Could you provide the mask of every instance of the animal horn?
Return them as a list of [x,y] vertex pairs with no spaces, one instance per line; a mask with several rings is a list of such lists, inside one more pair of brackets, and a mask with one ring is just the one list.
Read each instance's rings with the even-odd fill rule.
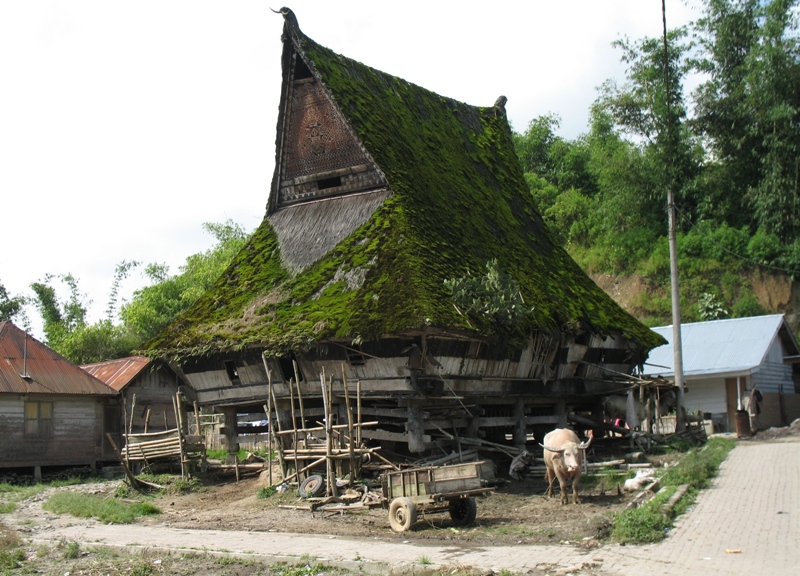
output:
[[590,436],[588,441],[582,443],[577,447],[581,450],[587,450],[590,445],[593,439],[593,436]]
[[553,449],[543,445],[544,444],[539,443],[540,446],[547,451],[556,452],[556,453],[561,452],[561,450]]

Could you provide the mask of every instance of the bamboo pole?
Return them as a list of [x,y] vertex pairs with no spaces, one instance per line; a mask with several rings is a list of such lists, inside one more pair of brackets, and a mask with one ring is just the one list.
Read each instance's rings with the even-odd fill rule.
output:
[[268,467],[269,485],[273,485],[272,464],[272,446],[275,439],[273,420],[272,418],[271,409],[272,385],[271,372],[268,367],[265,355],[262,351],[262,359],[266,373],[268,382],[267,403],[264,407],[268,421],[269,444],[268,445]]
[[[299,465],[298,465],[296,449],[298,445],[298,440],[297,425],[295,411],[295,407],[293,387],[292,379],[290,377],[289,386],[290,397],[291,411],[291,415],[293,435],[293,440],[295,451],[295,456],[294,461],[295,471],[299,470]],[[298,476],[298,482],[300,479],[298,474]]]
[[181,473],[183,478],[187,478],[187,473],[184,461],[185,459],[183,435],[183,426],[182,409],[180,396],[180,392],[177,392],[174,397],[174,402],[179,442]]
[[[275,397],[274,389],[270,386],[270,395],[273,407],[273,409],[279,433],[282,433],[282,427],[280,418],[278,412],[277,403]],[[276,444],[281,470],[282,478],[286,478],[286,468],[282,443],[283,442],[279,441]],[[271,421],[272,414],[270,414],[270,419]]]
[[194,401],[193,404],[197,434],[198,436],[202,436],[200,417],[199,409],[197,401]]
[[327,486],[327,492],[329,496],[336,496],[336,485],[334,476],[333,463],[331,458],[332,450],[332,429],[329,427],[332,426],[332,414],[330,410],[330,405],[329,386],[326,381],[324,366],[320,376],[321,389],[325,416],[326,448],[326,458]]
[[[122,399],[123,411],[123,436],[125,441],[125,445],[127,445],[128,437],[130,434],[128,429],[127,404],[126,398],[123,393]],[[129,464],[127,461],[127,455],[126,458],[126,462]],[[125,447],[123,445],[123,450]]]
[[130,424],[128,428],[130,434],[131,433],[132,433],[133,422],[135,414],[136,398],[136,394],[134,393],[133,395],[132,402],[130,418]]
[[355,480],[355,463],[353,427],[353,414],[351,408],[348,386],[346,376],[344,362],[341,366],[342,374],[342,380],[344,389],[345,401],[348,423],[348,442],[350,458],[350,485],[352,486]]
[[295,380],[297,387],[298,399],[302,426],[306,426],[305,421],[304,404],[302,395],[300,387],[300,383],[299,370],[296,360],[293,359],[293,365]]
[[151,411],[149,407],[146,411],[145,417],[144,428],[144,434],[148,433],[149,419],[150,421]]
[[362,444],[362,406],[361,387],[361,383],[360,378],[357,382],[357,415],[358,433],[357,442],[359,446]]

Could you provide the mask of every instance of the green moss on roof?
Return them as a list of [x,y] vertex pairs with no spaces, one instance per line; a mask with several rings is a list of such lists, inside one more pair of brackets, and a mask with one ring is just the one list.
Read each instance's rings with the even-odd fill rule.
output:
[[[361,227],[310,268],[294,276],[281,266],[277,237],[266,218],[221,279],[184,316],[149,345],[153,354],[182,355],[234,349],[256,344],[276,353],[330,338],[372,338],[429,324],[442,328],[473,329],[491,338],[492,324],[477,326],[456,311],[443,280],[482,272],[490,258],[515,279],[526,302],[535,307],[523,329],[553,333],[583,331],[604,335],[624,335],[645,352],[664,341],[622,309],[579,268],[567,253],[553,241],[535,207],[515,154],[505,112],[494,107],[474,107],[439,95],[335,53],[305,37],[287,19],[284,42],[298,42],[286,48],[297,50],[334,100],[356,134],[385,175],[394,193]],[[340,278],[346,270],[365,279],[355,290]]]

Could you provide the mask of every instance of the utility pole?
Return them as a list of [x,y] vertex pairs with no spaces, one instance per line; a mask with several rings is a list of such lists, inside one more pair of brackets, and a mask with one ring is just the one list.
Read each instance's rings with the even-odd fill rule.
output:
[[[668,174],[667,204],[668,212],[670,263],[671,293],[672,321],[673,332],[672,341],[673,345],[674,383],[677,388],[676,432],[684,431],[685,427],[684,410],[684,384],[680,311],[680,301],[678,277],[676,232],[676,220],[674,196],[674,185],[673,170],[669,169]],[[667,114],[667,161],[672,165],[673,153],[672,115],[671,102],[671,88],[670,83],[665,0],[662,0],[663,39],[664,49],[664,66]]]

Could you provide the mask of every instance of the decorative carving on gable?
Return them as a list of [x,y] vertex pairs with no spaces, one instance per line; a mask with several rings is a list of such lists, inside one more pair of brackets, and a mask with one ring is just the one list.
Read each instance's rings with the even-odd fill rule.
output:
[[322,86],[311,77],[293,82],[290,94],[289,110],[281,158],[282,163],[279,204],[284,205],[331,196],[386,187],[386,183],[366,153],[340,116]]

